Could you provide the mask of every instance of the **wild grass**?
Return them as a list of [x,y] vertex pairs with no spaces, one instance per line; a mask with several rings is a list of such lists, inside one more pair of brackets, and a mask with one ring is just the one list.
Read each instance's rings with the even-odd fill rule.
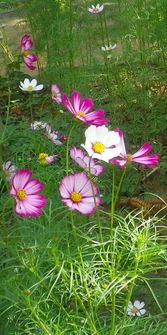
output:
[[[0,224],[1,228],[0,247],[1,251],[0,334],[7,335],[57,335],[61,334],[82,335],[156,335],[166,335],[167,330],[166,311],[166,262],[167,258],[166,237],[166,217],[154,216],[145,216],[143,212],[129,212],[125,209],[108,207],[117,193],[121,172],[117,170],[113,186],[111,166],[106,166],[106,173],[97,182],[103,196],[103,205],[97,214],[90,217],[71,212],[62,204],[58,189],[60,181],[66,173],[67,162],[66,158],[67,148],[65,143],[61,146],[55,146],[38,131],[30,130],[30,111],[32,107],[34,119],[47,121],[56,130],[68,136],[73,123],[71,115],[59,106],[51,102],[50,91],[50,84],[55,82],[59,84],[63,92],[70,94],[74,89],[80,91],[82,96],[92,97],[96,107],[105,109],[110,120],[112,129],[117,126],[123,130],[129,141],[129,146],[132,150],[146,141],[153,142],[154,149],[159,153],[161,160],[163,184],[166,184],[166,155],[165,151],[166,131],[166,65],[167,13],[165,0],[147,0],[107,2],[103,13],[99,15],[88,15],[87,8],[91,3],[87,1],[32,0],[17,8],[18,14],[26,20],[27,24],[25,33],[31,34],[39,61],[36,75],[45,88],[43,92],[36,95],[30,100],[30,96],[20,92],[18,85],[26,76],[20,69],[18,51],[13,55],[15,62],[4,64],[6,75],[0,82],[1,96],[0,108],[1,112],[1,120],[0,163],[9,158],[20,168],[28,168],[33,172],[33,176],[45,184],[44,192],[47,198],[47,204],[41,217],[28,219],[16,216],[12,208],[14,204],[9,195],[9,185],[1,172]],[[143,191],[141,182],[143,170],[136,167],[128,171],[121,189],[125,195],[133,195]],[[145,301],[146,313],[143,317],[134,318],[127,315],[128,302],[136,300]],[[77,122],[69,140],[69,146],[74,145],[79,146],[83,141],[85,126]],[[40,152],[59,155],[54,165],[41,166],[37,159]],[[117,48],[112,51],[110,60],[101,50],[101,45],[117,43]],[[72,173],[78,169],[69,161],[68,173]]]

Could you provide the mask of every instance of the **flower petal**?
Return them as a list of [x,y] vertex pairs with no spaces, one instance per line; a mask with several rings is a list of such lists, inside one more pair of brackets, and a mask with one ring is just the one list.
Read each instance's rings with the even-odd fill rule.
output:
[[132,155],[132,158],[137,158],[143,156],[147,154],[152,150],[152,146],[148,143],[144,143],[136,153]]
[[24,189],[25,186],[28,182],[32,175],[31,171],[27,169],[20,169],[15,175],[12,180],[12,183],[16,191],[17,190]]
[[38,179],[32,179],[25,185],[24,190],[25,190],[27,195],[35,194],[41,192],[43,189],[43,184],[41,182],[40,183]]

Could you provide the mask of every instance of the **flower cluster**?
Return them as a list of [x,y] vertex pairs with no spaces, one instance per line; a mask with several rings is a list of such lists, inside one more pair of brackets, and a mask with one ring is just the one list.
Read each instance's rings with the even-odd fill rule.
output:
[[36,68],[37,67],[32,64],[36,61],[37,61],[37,56],[33,53],[30,52],[31,47],[32,49],[33,44],[32,40],[28,35],[24,35],[21,39],[20,43],[21,53],[22,54],[25,65],[31,70],[35,70]]

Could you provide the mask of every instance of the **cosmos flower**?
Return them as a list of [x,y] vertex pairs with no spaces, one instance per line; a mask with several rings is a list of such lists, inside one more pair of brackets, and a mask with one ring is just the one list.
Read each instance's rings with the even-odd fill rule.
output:
[[58,145],[62,145],[62,144],[64,141],[64,137],[61,135],[60,135],[58,131],[52,131],[51,127],[50,129],[45,132],[45,134],[49,140],[51,140],[53,144]]
[[103,11],[104,9],[104,5],[102,4],[103,5],[97,4],[96,6],[92,5],[90,5],[92,6],[88,8],[88,11],[92,14],[97,14]]
[[3,171],[5,176],[8,181],[10,181],[15,174],[16,174],[17,170],[16,166],[12,164],[13,163],[9,160],[8,160],[4,162],[2,166]]
[[81,99],[80,94],[79,92],[75,91],[73,91],[71,98],[71,102],[67,95],[63,95],[63,101],[62,101],[65,108],[73,114],[75,118],[79,119],[85,123],[99,126],[105,124],[109,122],[109,120],[105,118],[105,111],[103,110],[96,110],[92,112],[88,112],[93,108],[94,105],[91,98],[85,98]]
[[117,44],[112,45],[110,44],[108,45],[102,46],[101,49],[102,51],[106,52],[114,50],[117,46]]
[[95,176],[97,176],[101,175],[104,171],[104,167],[101,165],[96,163],[96,162],[93,158],[86,155],[85,154],[81,149],[76,147],[72,147],[70,150],[70,156],[73,161],[82,168],[87,171],[90,171],[91,174]]
[[53,84],[51,87],[52,96],[52,100],[57,103],[60,104],[62,103],[62,94],[57,84]]
[[25,77],[24,82],[20,82],[20,85],[19,86],[22,91],[32,92],[33,91],[38,91],[43,89],[43,85],[42,84],[38,85],[37,86],[37,81],[36,79],[32,79],[31,82],[27,77],[26,79]]
[[38,159],[40,163],[40,164],[45,165],[52,164],[56,159],[57,155],[48,156],[48,154],[46,153],[40,153],[38,157]]
[[21,55],[22,54],[25,65],[31,70],[37,69],[36,68],[33,64],[36,60],[37,62],[37,56],[33,53],[30,52],[31,47],[32,49],[33,43],[31,39],[28,35],[23,35],[20,42],[21,51]]
[[137,300],[132,304],[130,301],[127,308],[127,314],[130,316],[141,316],[145,314],[146,312],[145,308],[144,310],[143,308],[145,304],[144,302],[139,302],[141,301]]
[[32,130],[39,130],[43,129],[47,131],[48,131],[52,128],[46,123],[48,122],[38,121],[34,121],[30,126]]
[[91,183],[87,175],[83,172],[79,173],[77,173],[66,176],[63,178],[60,184],[59,190],[62,198],[62,202],[66,205],[72,210],[74,210],[78,211],[82,214],[93,214],[98,206],[101,204],[101,200],[99,196],[99,191],[97,187],[93,182]]
[[116,129],[117,133],[119,134],[120,140],[120,145],[121,151],[118,158],[114,159],[113,158],[110,162],[119,166],[122,168],[123,168],[129,163],[134,162],[147,166],[152,166],[158,164],[159,159],[157,155],[156,154],[148,156],[147,154],[149,154],[152,149],[152,146],[148,143],[144,143],[139,149],[136,153],[132,154],[127,154],[126,152],[124,140],[123,133],[120,129]]
[[90,126],[85,132],[86,141],[84,145],[83,143],[82,146],[88,153],[88,155],[94,158],[108,162],[113,158],[118,156],[120,154],[121,150],[120,145],[119,147],[120,142],[120,138],[118,132],[114,131],[109,131],[107,127],[103,125],[98,127],[94,126]]
[[42,211],[42,208],[46,205],[46,201],[44,196],[39,194],[37,194],[43,190],[43,184],[37,179],[31,179],[32,173],[27,169],[21,169],[17,171],[17,172],[14,176],[11,181],[11,186],[10,195],[14,197],[16,201],[16,206],[15,211],[17,215],[27,217],[33,217],[41,215]]

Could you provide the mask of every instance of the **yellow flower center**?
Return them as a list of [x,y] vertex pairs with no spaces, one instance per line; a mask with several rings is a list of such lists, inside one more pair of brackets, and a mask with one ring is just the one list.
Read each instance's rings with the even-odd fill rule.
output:
[[46,157],[48,157],[48,154],[46,153],[40,153],[38,157],[38,159],[40,162],[40,164],[48,164],[47,159],[46,161]]
[[76,114],[80,116],[85,116],[85,112],[81,111],[78,111]]
[[132,155],[131,154],[127,154],[126,157],[127,164],[128,162],[129,164],[132,160]]
[[16,196],[17,194],[18,199],[22,201],[23,200],[26,198],[26,191],[22,189],[16,191]]
[[81,201],[82,197],[80,193],[76,192],[72,192],[70,197],[72,201],[77,202],[77,203]]
[[24,50],[22,54],[23,56],[24,57],[25,57],[29,55],[30,54],[29,50],[25,50],[25,52]]
[[138,311],[139,310],[135,307],[134,306],[131,310],[132,313],[136,314]]
[[104,152],[105,148],[106,147],[102,144],[104,143],[99,142],[95,142],[92,147],[95,153],[99,153],[100,154]]
[[53,93],[53,97],[57,97],[58,95],[58,93],[54,92]]
[[33,89],[33,88],[30,84],[27,88],[28,91],[32,91]]

